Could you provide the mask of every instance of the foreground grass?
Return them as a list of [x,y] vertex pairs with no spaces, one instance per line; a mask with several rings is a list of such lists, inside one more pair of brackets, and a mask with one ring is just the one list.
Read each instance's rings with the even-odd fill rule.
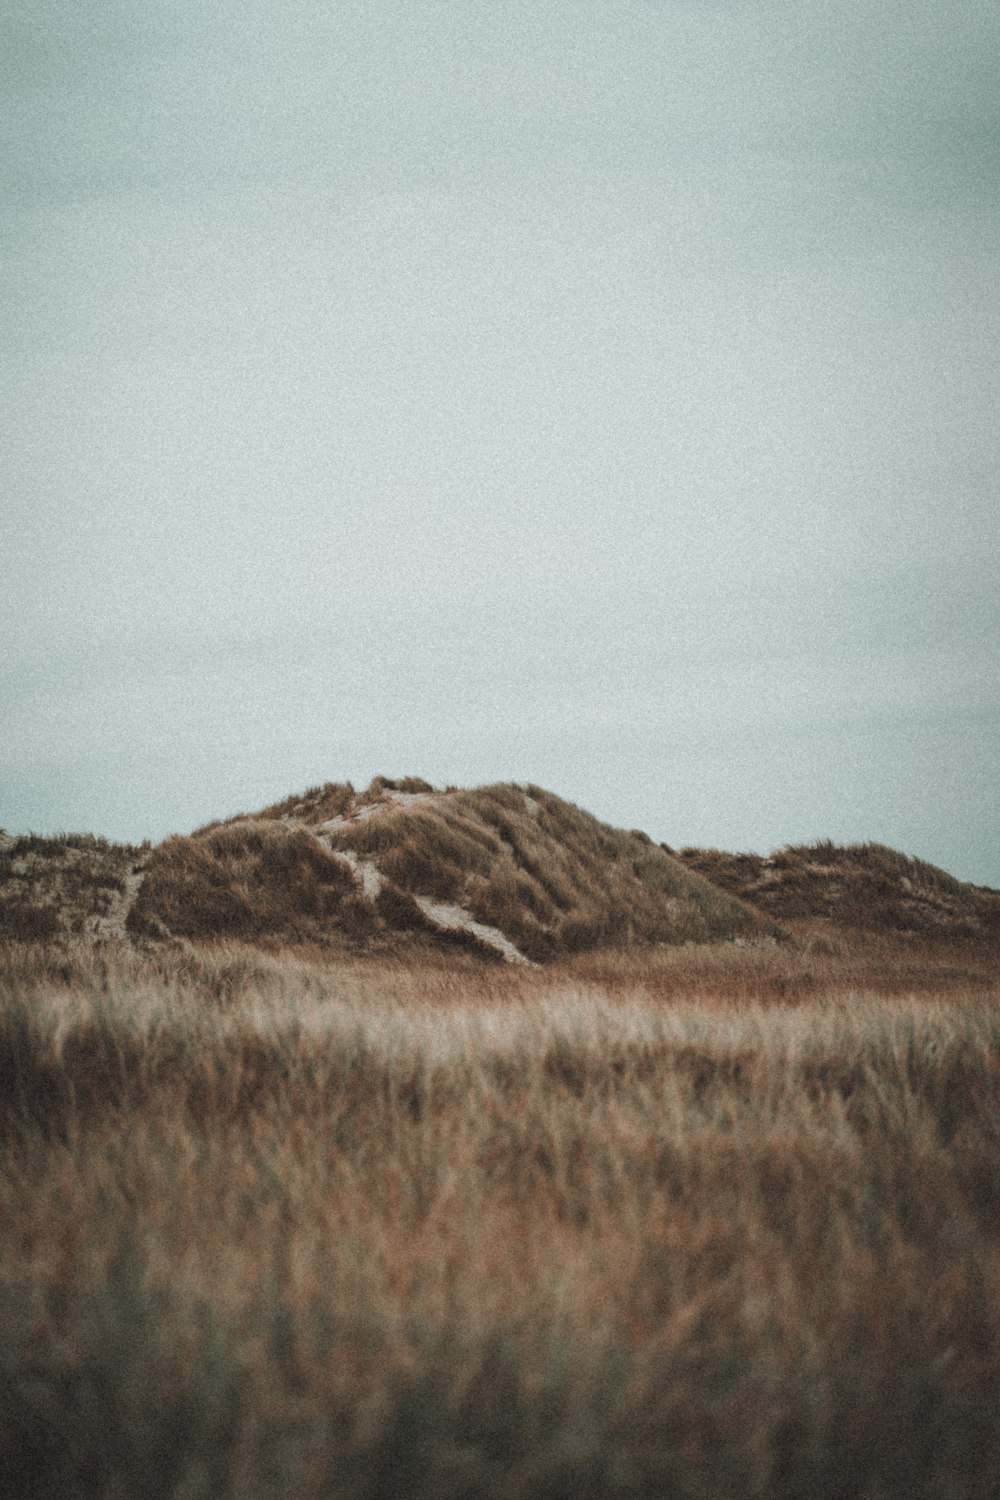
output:
[[991,1497],[1000,1492],[1000,1017],[996,986],[949,967],[913,961],[869,962],[867,988],[852,956],[812,947],[792,954],[730,949],[603,957],[545,973],[478,968],[469,960],[421,967],[318,964],[235,949],[105,957],[9,949],[0,986],[0,1491],[6,1495],[146,1497],[653,1497]]

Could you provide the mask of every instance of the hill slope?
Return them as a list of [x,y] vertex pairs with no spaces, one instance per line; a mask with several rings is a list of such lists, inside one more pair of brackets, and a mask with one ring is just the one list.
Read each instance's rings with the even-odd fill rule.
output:
[[684,865],[776,920],[823,919],[845,928],[877,932],[910,932],[932,937],[1000,941],[1000,892],[962,882],[939,868],[874,842],[843,846],[824,841],[813,845],[788,846],[768,856],[686,848],[677,856]]
[[127,915],[143,877],[148,849],[113,843],[86,834],[47,838],[34,835],[13,836],[0,831],[0,937],[32,941],[78,935],[96,940],[124,936]]
[[437,791],[415,777],[396,782],[377,777],[362,794],[348,784],[328,784],[259,812],[165,841],[152,852],[148,873],[128,921],[133,933],[206,938],[221,936],[282,940],[334,939],[359,947],[411,941],[457,941],[506,961],[538,961],[609,944],[725,940],[770,930],[766,921],[638,832],[618,831],[541,788],[501,784],[470,790]]

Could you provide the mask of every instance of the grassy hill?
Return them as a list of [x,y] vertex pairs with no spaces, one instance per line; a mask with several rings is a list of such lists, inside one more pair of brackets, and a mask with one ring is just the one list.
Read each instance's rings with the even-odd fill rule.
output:
[[459,946],[500,962],[542,962],[601,949],[728,941],[779,934],[789,926],[835,926],[841,934],[918,934],[931,939],[1000,943],[1000,893],[961,882],[938,868],[878,844],[794,846],[766,856],[687,848],[676,854],[639,831],[616,829],[540,787],[509,784],[439,791],[418,778],[377,778],[362,792],[347,783],[327,783],[276,804],[141,848],[83,835],[46,838],[0,834],[0,937],[22,939],[238,940],[270,947],[309,942],[349,953],[410,953]]
[[501,784],[470,790],[437,791],[415,777],[393,782],[379,776],[360,794],[349,784],[327,784],[251,815],[243,815],[164,842],[151,854],[149,870],[128,920],[132,933],[203,938],[221,937],[335,941],[357,947],[457,941],[498,959],[539,961],[607,945],[729,940],[770,931],[768,922],[638,832],[615,829],[539,787]]
[[871,932],[904,932],[958,940],[1000,940],[1000,892],[962,882],[941,869],[875,842],[840,846],[824,841],[812,845],[788,846],[768,856],[686,848],[677,857],[687,867],[776,920],[825,919],[841,927]]

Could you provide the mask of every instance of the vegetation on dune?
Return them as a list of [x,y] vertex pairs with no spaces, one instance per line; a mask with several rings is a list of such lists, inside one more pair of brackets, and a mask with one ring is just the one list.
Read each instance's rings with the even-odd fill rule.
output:
[[195,831],[194,838],[243,821],[280,821],[294,813],[313,822],[317,822],[343,814],[354,802],[357,795],[352,783],[327,783],[313,787],[300,794],[293,794],[252,814],[239,813],[227,819],[213,822]]
[[[997,992],[925,950],[927,983],[938,965],[939,993],[907,994],[907,944],[871,944],[878,994],[850,955],[809,945],[602,951],[542,970],[485,969],[459,954],[420,966],[392,961],[316,962],[238,945],[106,949],[11,946],[0,962],[0,1485],[4,1494],[322,1500],[474,1500],[638,1500],[991,1497],[1000,1482],[1000,1013]],[[806,1001],[788,987],[779,1006],[760,1000],[807,969],[817,979]]]
[[142,850],[83,836],[46,839],[0,835],[0,935],[35,942],[82,932],[102,941],[125,926],[134,939],[255,940],[271,946],[289,942],[323,943],[334,950],[377,953],[464,945],[488,958],[547,962],[601,948],[782,938],[786,923],[820,922],[857,933],[899,933],[1000,946],[1000,893],[961,882],[940,869],[877,844],[789,846],[768,856],[656,845],[641,831],[614,828],[540,787],[507,783],[439,792],[419,777],[377,777],[361,792],[350,783],[323,783],[251,814],[241,814]]
[[690,869],[698,871],[715,884],[777,919],[825,918],[845,927],[874,931],[906,931],[954,938],[1000,940],[1000,893],[959,881],[944,870],[875,842],[838,846],[828,840],[811,845],[788,846],[768,856],[686,848],[677,856]]
[[145,860],[147,848],[115,843],[90,835],[63,835],[52,837],[29,835],[0,837],[0,937],[19,940],[44,940],[60,935],[68,936],[93,930],[108,913],[116,896],[124,891],[127,876]]
[[[683,865],[641,833],[616,830],[540,788],[503,784],[466,791],[437,792],[421,778],[377,778],[360,794],[348,783],[326,783],[266,808],[262,813],[208,825],[190,836],[170,838],[152,852],[148,874],[128,922],[133,933],[208,939],[260,937],[262,941],[316,940],[354,948],[463,943],[494,959],[499,955],[470,928],[474,922],[503,935],[529,960],[544,961],[606,945],[719,941],[778,930],[738,900]],[[446,930],[426,911],[427,902],[448,903],[464,912],[467,926]],[[371,867],[371,886],[366,888],[358,861]]]
[[724,940],[762,932],[768,927],[745,905],[685,868],[641,833],[616,830],[541,788],[503,784],[439,795],[416,805],[389,804],[379,816],[345,823],[331,834],[332,845],[376,860],[379,869],[402,890],[463,904],[477,920],[501,930],[530,958],[540,961],[609,944]]
[[214,825],[195,837],[172,837],[156,848],[151,858],[149,870],[129,917],[129,928],[134,934],[156,936],[166,933],[183,938],[221,938],[307,940],[325,934],[332,926],[349,937],[370,935],[374,924],[370,906],[359,897],[351,871],[304,830],[290,828],[279,821],[242,819],[225,825]]

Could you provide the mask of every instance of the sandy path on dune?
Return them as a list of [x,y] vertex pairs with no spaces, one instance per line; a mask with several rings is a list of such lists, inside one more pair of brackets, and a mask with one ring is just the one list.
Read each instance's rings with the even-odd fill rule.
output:
[[[339,815],[324,822],[318,829],[286,815],[285,821],[291,826],[304,829],[336,858],[350,868],[364,896],[374,902],[382,888],[384,879],[374,860],[361,858],[355,851],[334,848],[331,834],[356,822],[367,821],[392,805],[410,806],[432,801],[443,793],[409,793],[387,790],[380,801],[365,804],[345,816]],[[414,894],[414,900],[428,922],[442,932],[464,932],[502,956],[506,962],[528,966],[532,963],[501,930],[477,921],[468,910],[455,902],[443,902],[427,896]]]
[[88,931],[95,941],[127,940],[127,920],[145,878],[145,867],[134,867],[123,878],[123,889],[113,893],[109,909],[105,914],[90,918],[87,925]]

